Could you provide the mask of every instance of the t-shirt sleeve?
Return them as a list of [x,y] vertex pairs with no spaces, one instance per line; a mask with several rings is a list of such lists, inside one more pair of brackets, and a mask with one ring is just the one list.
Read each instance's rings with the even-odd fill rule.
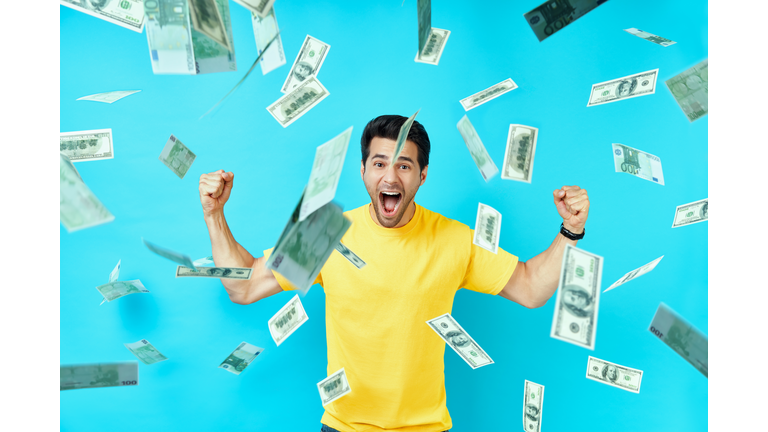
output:
[[[472,243],[471,247],[469,260],[464,278],[461,287],[486,294],[496,295],[500,293],[512,275],[518,263],[518,257],[498,247],[497,255],[491,252]],[[470,240],[474,237],[474,230],[470,230],[471,235]]]
[[[279,273],[273,270],[271,270],[273,274],[277,280],[279,284],[284,291],[289,291],[298,289],[288,280]],[[323,287],[322,276],[322,270],[316,278],[313,284],[319,284]],[[275,248],[271,248],[264,251],[264,256],[267,260]]]

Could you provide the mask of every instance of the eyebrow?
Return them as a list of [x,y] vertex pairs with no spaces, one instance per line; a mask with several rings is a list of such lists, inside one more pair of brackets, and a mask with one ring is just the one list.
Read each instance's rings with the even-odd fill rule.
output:
[[[375,159],[380,158],[380,159],[389,160],[389,155],[383,154],[375,154],[371,159],[371,160]],[[410,157],[406,156],[400,155],[398,159],[399,160],[410,162],[411,164],[415,164],[415,163]]]

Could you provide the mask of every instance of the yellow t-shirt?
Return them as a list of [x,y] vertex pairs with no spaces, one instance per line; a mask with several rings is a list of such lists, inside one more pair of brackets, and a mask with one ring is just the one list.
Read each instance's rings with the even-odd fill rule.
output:
[[[417,205],[413,219],[401,228],[382,228],[371,219],[369,204],[344,213],[353,223],[341,241],[368,264],[359,270],[338,252],[334,252],[325,264],[316,280],[324,289],[326,297],[328,375],[344,367],[352,392],[326,406],[321,422],[342,432],[387,431],[445,431],[453,426],[447,409],[444,379],[444,341],[426,324],[427,320],[451,312],[456,291],[462,287],[478,292],[496,295],[502,290],[517,265],[517,257],[499,248],[497,255],[473,244],[473,231],[468,226]],[[278,273],[273,272],[284,291],[294,289],[293,285]]]

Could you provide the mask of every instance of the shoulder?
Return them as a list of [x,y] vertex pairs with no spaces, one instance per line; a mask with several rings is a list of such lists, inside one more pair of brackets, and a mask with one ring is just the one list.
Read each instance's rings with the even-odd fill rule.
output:
[[346,211],[342,214],[354,222],[358,219],[367,214],[368,208],[368,203],[357,208]]
[[444,216],[439,213],[432,211],[420,206],[422,220],[425,225],[440,231],[441,233],[446,231],[458,234],[465,234],[470,235],[470,228],[466,224]]

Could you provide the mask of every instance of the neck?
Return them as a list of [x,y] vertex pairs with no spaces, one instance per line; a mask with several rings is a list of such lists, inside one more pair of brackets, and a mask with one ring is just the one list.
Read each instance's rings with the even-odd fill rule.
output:
[[[415,214],[415,202],[411,201],[403,215],[400,221],[396,226],[391,228],[399,228],[409,223]],[[369,207],[369,214],[372,220],[379,226],[386,228],[390,228],[381,225],[375,212],[373,202]]]

